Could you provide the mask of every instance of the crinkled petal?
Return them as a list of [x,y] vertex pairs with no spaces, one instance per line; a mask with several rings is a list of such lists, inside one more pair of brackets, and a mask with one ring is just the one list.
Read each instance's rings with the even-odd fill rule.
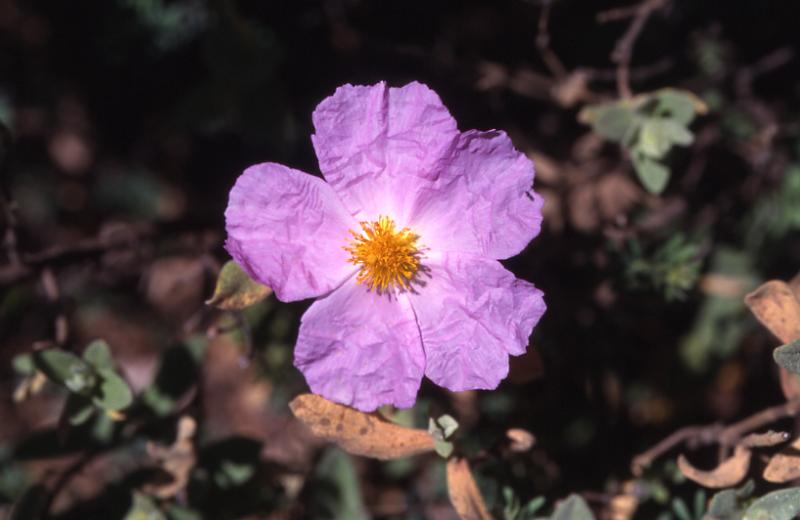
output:
[[355,267],[347,262],[349,255],[344,249],[350,236],[349,229],[357,229],[357,224],[348,213],[332,190],[323,180],[279,164],[265,163],[246,168],[231,191],[225,216],[227,234],[226,249],[251,277],[271,287],[280,301],[291,301],[314,297],[330,292],[355,272]]
[[532,162],[523,154],[515,149],[510,139],[504,132],[494,131],[488,132],[470,131],[460,135],[450,153],[442,162],[439,176],[431,187],[419,193],[409,226],[421,237],[420,242],[436,251],[458,251],[477,254],[496,259],[508,258],[517,254],[539,233],[542,215],[543,198],[533,191],[534,169]]
[[425,359],[414,314],[405,295],[391,298],[368,291],[351,279],[328,296],[315,302],[303,316],[295,351],[295,366],[302,371],[312,391],[330,400],[370,412],[385,403],[406,408],[414,404],[423,374]]
[[338,88],[334,94],[320,103],[312,115],[316,133],[312,137],[322,173],[339,195],[347,208],[360,220],[374,221],[381,215],[390,216],[404,227],[418,190],[428,185],[437,172],[439,160],[451,146],[458,133],[456,123],[442,103],[437,94],[424,85],[414,82],[400,88],[389,88],[382,82],[372,86],[346,85]]
[[520,355],[525,352],[531,332],[546,309],[542,292],[526,281],[518,279],[494,260],[457,253],[446,253],[427,260],[428,273],[420,281],[425,284],[410,296],[421,333],[426,359],[425,375],[437,384],[454,391],[495,388],[508,374],[508,355]]

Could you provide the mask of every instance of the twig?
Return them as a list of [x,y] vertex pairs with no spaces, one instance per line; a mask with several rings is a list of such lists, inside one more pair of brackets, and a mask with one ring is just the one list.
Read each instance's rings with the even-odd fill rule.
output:
[[709,444],[718,443],[722,449],[738,444],[746,433],[783,418],[791,417],[800,413],[800,399],[798,399],[768,408],[726,427],[719,424],[714,424],[706,426],[687,426],[673,433],[651,448],[634,458],[631,464],[631,470],[634,475],[638,475],[657,458],[683,442],[693,442],[701,444]]
[[549,21],[551,10],[552,0],[544,0],[538,21],[538,33],[536,39],[536,45],[545,64],[553,75],[557,78],[562,78],[568,73],[561,61],[549,45],[550,40],[549,29]]
[[737,95],[742,98],[747,98],[752,97],[752,84],[757,77],[788,64],[794,57],[794,53],[791,47],[783,47],[769,53],[761,58],[756,62],[748,66],[740,68],[735,77],[735,83]]
[[611,61],[617,64],[617,87],[619,95],[624,98],[628,98],[632,97],[632,92],[630,86],[630,63],[634,45],[640,34],[649,16],[655,11],[664,7],[670,0],[646,0],[635,8],[632,21],[624,35],[618,40],[611,55]]

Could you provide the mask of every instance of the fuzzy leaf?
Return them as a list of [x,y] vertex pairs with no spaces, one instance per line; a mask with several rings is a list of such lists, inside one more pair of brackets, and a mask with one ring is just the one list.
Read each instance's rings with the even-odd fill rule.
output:
[[742,520],[793,520],[800,511],[800,487],[795,487],[772,492],[756,500],[746,511]]
[[634,133],[639,123],[639,119],[633,108],[615,105],[604,107],[597,107],[597,112],[593,124],[593,130],[603,137],[611,141],[622,143]]
[[792,343],[778,347],[773,352],[773,357],[776,363],[787,370],[795,374],[800,374],[800,338]]
[[564,500],[559,503],[550,520],[594,520],[595,518],[593,514],[583,498],[576,494],[572,494]]
[[235,261],[231,260],[224,265],[219,274],[213,296],[205,303],[224,310],[239,310],[254,304],[268,297],[273,292],[270,288],[251,279]]

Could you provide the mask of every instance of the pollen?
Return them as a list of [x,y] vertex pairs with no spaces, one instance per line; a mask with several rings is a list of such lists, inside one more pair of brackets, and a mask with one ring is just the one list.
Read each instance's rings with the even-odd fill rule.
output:
[[408,289],[413,278],[420,268],[420,251],[417,245],[418,236],[407,228],[396,229],[394,220],[380,215],[377,221],[371,222],[361,222],[361,234],[351,230],[350,245],[343,248],[352,255],[348,262],[361,267],[356,278],[357,284],[363,284],[379,293],[385,293],[391,288]]

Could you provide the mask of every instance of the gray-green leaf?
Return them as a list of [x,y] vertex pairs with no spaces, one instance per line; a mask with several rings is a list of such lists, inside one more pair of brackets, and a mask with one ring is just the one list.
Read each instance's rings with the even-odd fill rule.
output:
[[596,107],[596,117],[593,123],[593,129],[601,136],[609,140],[622,143],[635,132],[640,120],[633,108],[616,105]]
[[108,344],[103,340],[95,340],[90,343],[83,352],[83,358],[97,370],[108,369],[113,369],[113,362]]
[[594,520],[595,518],[593,514],[583,498],[578,495],[572,494],[566,499],[560,502],[550,520]]
[[685,94],[672,90],[664,90],[658,94],[657,98],[656,113],[667,117],[687,127],[693,120],[695,116],[695,104],[691,97]]
[[640,180],[649,193],[660,194],[666,186],[670,175],[670,170],[662,164],[647,157],[634,157],[634,167]]
[[800,488],[796,487],[772,492],[756,500],[746,511],[742,520],[793,520],[800,511]]
[[777,364],[789,371],[796,374],[800,374],[800,339],[789,344],[776,348],[773,352],[773,358]]
[[100,372],[101,380],[97,393],[93,399],[94,403],[99,407],[109,411],[117,411],[126,408],[132,403],[133,397],[131,390],[125,381],[116,373],[112,370],[103,370]]

